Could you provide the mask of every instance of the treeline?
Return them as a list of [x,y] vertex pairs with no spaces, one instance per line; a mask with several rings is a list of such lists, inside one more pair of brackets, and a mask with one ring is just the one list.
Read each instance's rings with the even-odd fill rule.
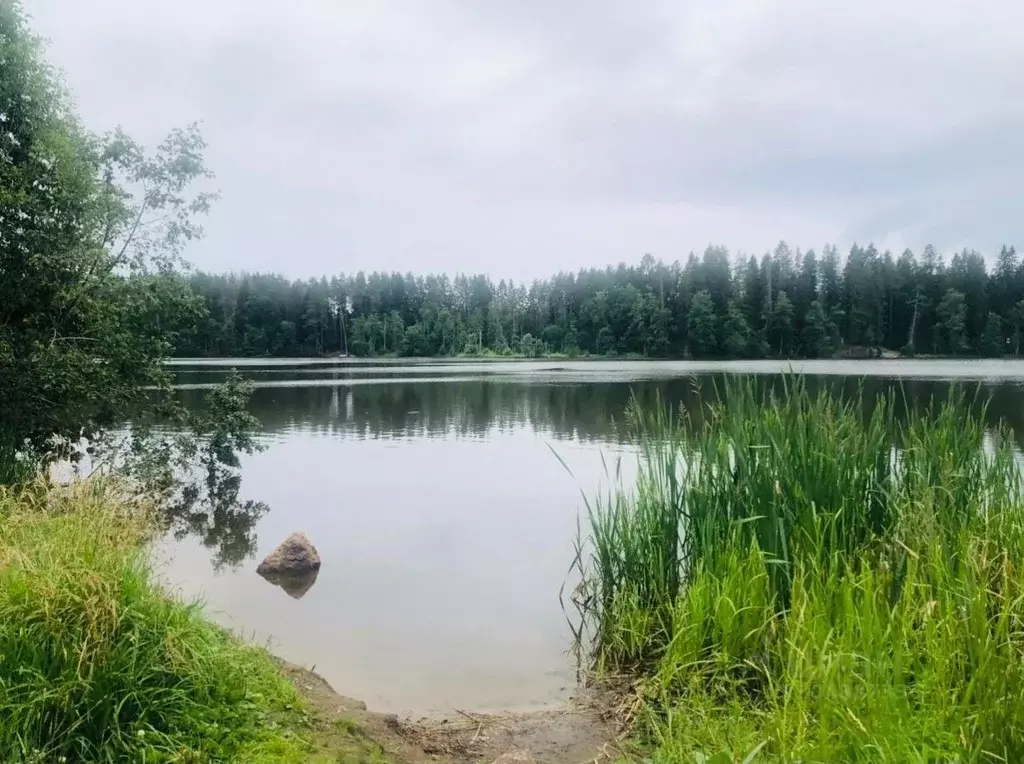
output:
[[177,328],[177,356],[279,356],[335,354],[425,356],[498,354],[534,357],[550,353],[710,358],[829,357],[846,346],[874,355],[885,349],[900,352],[994,357],[1020,354],[1024,317],[1024,265],[1013,247],[1004,247],[988,267],[982,254],[967,249],[945,260],[929,245],[921,254],[880,252],[873,246],[853,246],[844,258],[833,246],[802,252],[782,243],[765,256],[732,258],[724,247],[710,247],[701,255],[667,264],[647,255],[638,264],[560,274],[528,285],[476,275],[455,277],[374,272],[299,282],[264,274],[190,274],[187,281],[203,305]]

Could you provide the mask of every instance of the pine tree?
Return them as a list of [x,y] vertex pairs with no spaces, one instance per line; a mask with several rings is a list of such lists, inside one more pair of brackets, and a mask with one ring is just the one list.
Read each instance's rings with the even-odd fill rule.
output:
[[735,301],[731,301],[728,306],[722,330],[723,344],[723,351],[728,357],[740,358],[749,354],[751,350],[751,332],[741,308]]
[[822,358],[831,356],[837,350],[833,343],[833,331],[834,327],[830,327],[829,322],[825,314],[823,305],[821,300],[815,300],[805,315],[802,336],[802,344],[804,355],[811,358]]
[[987,317],[983,336],[980,349],[983,356],[990,357],[1000,357],[1004,355],[1005,351],[1005,341],[1003,337],[1003,322],[999,315],[993,312],[989,312]]
[[794,340],[796,328],[795,323],[795,309],[786,291],[780,291],[777,295],[772,308],[769,326],[769,342],[774,353],[785,358],[794,350]]
[[696,358],[704,358],[716,355],[718,351],[714,302],[708,290],[700,290],[694,297],[690,307],[689,324],[689,344],[691,354]]
[[963,293],[951,288],[945,293],[937,309],[939,320],[939,331],[942,339],[944,351],[951,354],[960,354],[966,349],[966,336],[965,332],[967,311],[965,297]]

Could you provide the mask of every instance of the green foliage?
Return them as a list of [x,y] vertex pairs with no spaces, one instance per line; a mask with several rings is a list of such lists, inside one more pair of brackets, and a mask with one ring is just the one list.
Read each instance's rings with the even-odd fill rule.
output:
[[521,337],[519,344],[519,352],[524,356],[528,358],[535,358],[543,355],[545,348],[544,343],[538,338],[533,337],[531,334],[527,333]]
[[567,330],[560,326],[553,324],[549,324],[542,332],[540,338],[546,347],[550,348],[554,351],[561,351],[563,342]]
[[1009,323],[1013,326],[1012,339],[1013,353],[1015,356],[1019,355],[1021,346],[1021,339],[1024,334],[1024,298],[1015,304],[1009,313]]
[[110,761],[215,761],[288,762],[309,760],[314,752],[307,711],[293,688],[264,651],[245,646],[205,619],[199,606],[170,600],[155,582],[143,546],[152,530],[144,507],[130,504],[116,485],[93,482],[62,492],[34,486],[17,493],[0,488],[0,663],[0,760],[7,762]]
[[654,761],[736,760],[757,749],[757,761],[1018,761],[1024,754],[1024,583],[1020,557],[1024,544],[1024,502],[1020,469],[1008,438],[986,431],[984,407],[961,392],[905,412],[894,397],[841,399],[828,392],[810,393],[797,378],[781,394],[756,394],[753,383],[729,382],[708,415],[692,422],[668,409],[632,413],[641,459],[636,487],[611,491],[589,505],[592,557],[584,572],[583,608],[591,624],[598,667],[639,672],[645,701],[638,730],[655,745]]
[[1000,357],[1005,354],[1005,342],[1003,328],[1003,322],[999,315],[993,312],[989,312],[985,325],[985,329],[980,348],[981,354],[990,357]]
[[740,306],[735,302],[730,302],[723,326],[723,348],[725,355],[735,358],[739,358],[749,354],[756,355],[756,353],[751,353],[751,332]]
[[574,357],[580,355],[580,337],[575,325],[570,325],[563,338],[563,350],[567,356]]
[[145,489],[148,495],[159,501],[162,524],[177,536],[199,538],[207,547],[216,550],[213,559],[214,567],[236,566],[256,552],[256,523],[270,509],[265,503],[252,500],[239,501],[241,478],[239,455],[253,453],[264,448],[255,435],[262,425],[247,409],[254,385],[232,370],[225,382],[209,390],[201,407],[187,410],[175,409],[171,420],[176,427],[152,427],[145,421],[133,423],[132,436],[101,447],[106,462],[113,465],[118,476],[128,475]]
[[[542,353],[660,357],[832,357],[845,343],[860,355],[875,355],[880,348],[930,353],[969,352],[983,355],[988,312],[999,316],[1008,350],[1018,355],[1024,324],[1024,267],[1014,250],[1005,248],[994,270],[987,274],[983,257],[974,252],[955,253],[948,265],[929,247],[918,260],[908,249],[898,257],[871,247],[852,246],[844,263],[835,247],[803,253],[782,243],[762,258],[747,257],[732,271],[727,250],[711,246],[702,256],[667,264],[646,255],[639,265],[561,273],[528,286],[505,281],[496,284],[484,275],[454,277],[373,272],[301,282],[261,274],[191,275],[189,284],[202,303],[200,319],[177,322],[193,330],[175,331],[175,353],[180,356],[311,355],[349,351],[357,355],[437,356],[521,353],[520,339],[527,334],[543,343]],[[943,298],[951,288],[963,295],[962,325],[955,321],[955,350],[950,350]]]
[[207,176],[202,164],[203,141],[195,127],[174,131],[151,157],[119,131],[101,139],[87,133],[77,122],[56,77],[42,59],[39,42],[27,31],[18,3],[0,4],[0,114],[4,118],[0,141],[0,429],[7,440],[21,444],[28,437],[36,447],[55,434],[78,438],[115,419],[141,398],[144,386],[165,386],[168,379],[160,363],[186,326],[190,333],[200,313],[198,298],[171,272],[185,243],[202,234],[193,217],[206,211],[212,196],[188,193],[193,181]]
[[944,351],[951,354],[957,354],[963,352],[966,348],[966,337],[965,333],[967,309],[964,293],[951,288],[944,295],[937,309],[938,327]]
[[837,349],[834,342],[835,328],[826,317],[821,300],[815,298],[804,319],[803,328],[803,347],[808,357],[815,358],[823,358],[830,357]]
[[690,307],[689,320],[689,348],[692,355],[698,358],[703,358],[716,355],[718,351],[716,319],[714,302],[708,290],[702,290],[694,296]]

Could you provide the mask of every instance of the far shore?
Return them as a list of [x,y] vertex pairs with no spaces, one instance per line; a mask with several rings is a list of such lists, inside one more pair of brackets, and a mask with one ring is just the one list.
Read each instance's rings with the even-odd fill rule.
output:
[[340,355],[306,356],[265,355],[261,356],[214,356],[170,357],[163,362],[168,366],[199,365],[226,365],[230,364],[251,365],[267,362],[328,365],[389,364],[500,363],[559,361],[578,362],[631,362],[712,364],[779,363],[819,363],[835,361],[882,361],[1007,362],[1024,360],[1024,356],[1008,356],[996,357],[930,354],[903,355],[896,351],[882,350],[879,355],[840,354],[825,358],[741,358],[656,357],[630,354],[614,355],[593,355],[589,354],[571,355],[557,353],[534,356],[518,355],[467,355],[401,356],[393,354],[368,356]]

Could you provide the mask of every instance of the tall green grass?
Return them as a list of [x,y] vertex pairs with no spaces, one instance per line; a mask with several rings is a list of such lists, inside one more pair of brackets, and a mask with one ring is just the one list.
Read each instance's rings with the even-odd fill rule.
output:
[[303,738],[304,712],[296,692],[265,652],[241,644],[205,619],[199,607],[170,599],[155,583],[143,548],[152,526],[144,509],[126,500],[111,484],[97,482],[61,489],[32,485],[22,490],[0,489],[0,762],[102,762],[307,761],[312,749]]
[[12,485],[24,483],[36,476],[38,469],[38,461],[32,458],[30,454],[24,453],[25,447],[20,448],[16,440],[11,434],[0,428],[0,485]]
[[717,753],[724,762],[756,750],[756,761],[1023,761],[1024,757],[1024,515],[1020,467],[1007,437],[985,432],[984,406],[961,390],[896,415],[893,395],[870,400],[810,392],[799,378],[791,378],[779,393],[761,392],[749,381],[728,380],[698,422],[665,407],[631,413],[641,457],[637,484],[600,497],[589,506],[591,556],[584,571],[598,667],[637,673],[646,702],[640,732],[649,735],[658,761],[698,761]]

